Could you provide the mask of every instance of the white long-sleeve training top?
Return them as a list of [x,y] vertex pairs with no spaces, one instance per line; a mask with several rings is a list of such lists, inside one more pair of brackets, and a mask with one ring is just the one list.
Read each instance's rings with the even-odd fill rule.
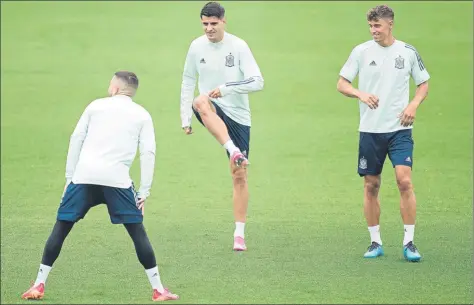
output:
[[76,184],[93,184],[121,188],[128,188],[133,184],[129,172],[138,148],[140,152],[141,180],[138,194],[138,198],[145,198],[149,196],[153,179],[156,147],[153,123],[151,116],[143,107],[135,103],[130,97],[123,95],[98,99],[89,104],[79,120],[70,140],[66,169],[66,178],[67,184],[71,181]]
[[250,111],[248,93],[263,89],[264,81],[258,65],[249,47],[245,41],[229,33],[225,33],[223,38],[220,42],[214,43],[209,41],[205,34],[192,42],[186,57],[181,88],[181,115],[182,127],[190,126],[193,113],[192,105],[196,83],[198,79],[198,87],[200,94],[207,94],[218,87],[222,93],[222,98],[211,98],[230,118],[239,123],[251,127],[251,115]]

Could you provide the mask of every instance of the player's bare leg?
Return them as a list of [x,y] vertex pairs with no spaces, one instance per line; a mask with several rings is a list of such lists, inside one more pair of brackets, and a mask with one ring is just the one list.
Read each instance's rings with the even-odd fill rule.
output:
[[236,228],[234,234],[234,251],[244,251],[247,249],[245,243],[244,229],[247,215],[249,196],[247,176],[247,168],[237,167],[236,164],[230,159],[230,166],[232,175],[233,185],[233,200],[234,216],[236,224]]
[[205,95],[200,95],[195,99],[193,103],[193,107],[199,114],[205,126],[208,130],[225,149],[229,152],[232,161],[239,166],[245,167],[249,164],[247,159],[235,145],[230,138],[227,127],[220,117],[216,113],[215,107],[214,107],[209,98]]
[[364,178],[364,213],[367,223],[369,227],[379,225],[380,215],[381,214],[380,207],[380,203],[378,197],[380,187],[381,183],[381,179],[380,175],[376,176],[366,175]]
[[411,167],[403,165],[395,165],[395,171],[397,184],[400,194],[400,211],[404,226],[404,238],[403,242],[405,258],[410,261],[417,261],[421,259],[421,256],[418,251],[413,242],[415,225],[416,211],[416,198],[414,193],[411,175]]
[[395,171],[397,184],[400,194],[400,208],[401,216],[405,225],[414,225],[416,216],[416,200],[411,179],[411,167],[407,166],[400,165],[395,167]]
[[380,188],[381,182],[381,176],[366,175],[364,178],[364,214],[367,222],[368,228],[371,238],[371,244],[368,249],[364,256],[364,257],[369,258],[374,258],[383,255],[382,243],[380,235],[380,229],[379,224],[381,211],[380,208],[380,202],[378,196]]

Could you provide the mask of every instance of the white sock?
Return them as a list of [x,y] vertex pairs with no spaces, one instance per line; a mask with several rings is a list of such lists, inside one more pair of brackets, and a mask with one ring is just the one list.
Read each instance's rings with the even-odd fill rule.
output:
[[35,280],[34,286],[38,285],[41,283],[45,284],[46,281],[50,271],[51,271],[52,268],[53,267],[41,264],[40,265],[36,281]]
[[158,266],[155,267],[150,269],[145,270],[146,274],[147,274],[149,281],[152,287],[152,289],[156,289],[161,293],[165,292],[164,291],[164,288],[161,282],[160,275],[159,276]]
[[404,246],[411,241],[413,242],[414,236],[415,225],[404,225],[404,237],[403,244]]
[[235,226],[234,237],[240,236],[240,237],[244,238],[244,235],[245,223],[241,222],[235,222]]
[[371,242],[376,242],[381,245],[382,245],[382,242],[380,234],[380,227],[381,226],[378,225],[369,227],[368,228],[370,234],[371,240]]
[[236,152],[240,152],[240,149],[235,146],[232,140],[228,140],[223,146],[229,153],[232,156],[233,153]]

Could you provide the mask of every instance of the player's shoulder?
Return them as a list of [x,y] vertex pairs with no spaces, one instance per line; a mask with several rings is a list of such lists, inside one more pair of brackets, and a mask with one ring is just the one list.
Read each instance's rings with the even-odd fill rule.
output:
[[357,46],[354,46],[351,52],[351,57],[356,58],[363,56],[367,51],[369,51],[375,47],[375,41],[371,40],[365,42],[355,45]]
[[231,41],[235,43],[242,43],[246,44],[245,40],[235,35],[228,32],[225,32],[225,38],[229,41]]
[[106,104],[109,101],[110,97],[101,97],[103,98],[98,98],[91,101],[87,107],[89,109],[91,109],[99,107],[102,105]]
[[413,45],[401,40],[398,40],[398,38],[395,42],[395,44],[399,47],[403,47],[416,48]]
[[376,42],[373,40],[368,40],[370,41],[366,41],[355,46],[353,50],[356,52],[362,53],[363,52],[372,48],[376,46]]
[[148,110],[142,105],[138,103],[131,98],[131,102],[128,106],[133,109],[134,115],[138,115],[142,117],[143,119],[148,120],[146,119],[151,119],[151,116]]
[[233,45],[239,47],[244,47],[244,48],[248,47],[248,46],[247,42],[243,39],[233,34],[226,32],[225,33],[225,42]]
[[417,49],[413,45],[403,41],[399,40],[396,41],[397,47],[401,50],[403,50],[407,52],[408,53],[415,54],[418,52]]
[[198,48],[203,46],[207,44],[208,40],[206,36],[207,35],[202,35],[198,37],[194,39],[193,39],[190,45],[190,48]]
[[135,102],[134,103],[140,112],[143,114],[144,118],[149,119],[151,119],[151,115],[147,109],[143,106]]

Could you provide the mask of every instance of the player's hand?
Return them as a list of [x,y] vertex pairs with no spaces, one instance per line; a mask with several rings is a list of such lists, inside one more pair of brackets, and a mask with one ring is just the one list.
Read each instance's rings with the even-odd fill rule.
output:
[[378,106],[379,99],[378,97],[374,95],[361,92],[360,95],[359,100],[366,104],[371,109],[376,109]]
[[209,94],[208,94],[210,98],[218,98],[222,97],[222,95],[219,88],[217,88],[209,92]]
[[417,106],[411,103],[404,109],[404,111],[398,115],[399,120],[400,118],[401,125],[405,127],[412,126],[414,122],[416,115]]
[[189,135],[193,133],[192,127],[190,126],[186,126],[188,127],[183,127],[183,129],[186,135]]
[[144,211],[145,203],[146,198],[142,199],[143,198],[138,198],[137,202],[136,203],[138,209],[141,210],[142,214],[143,215],[144,215]]

